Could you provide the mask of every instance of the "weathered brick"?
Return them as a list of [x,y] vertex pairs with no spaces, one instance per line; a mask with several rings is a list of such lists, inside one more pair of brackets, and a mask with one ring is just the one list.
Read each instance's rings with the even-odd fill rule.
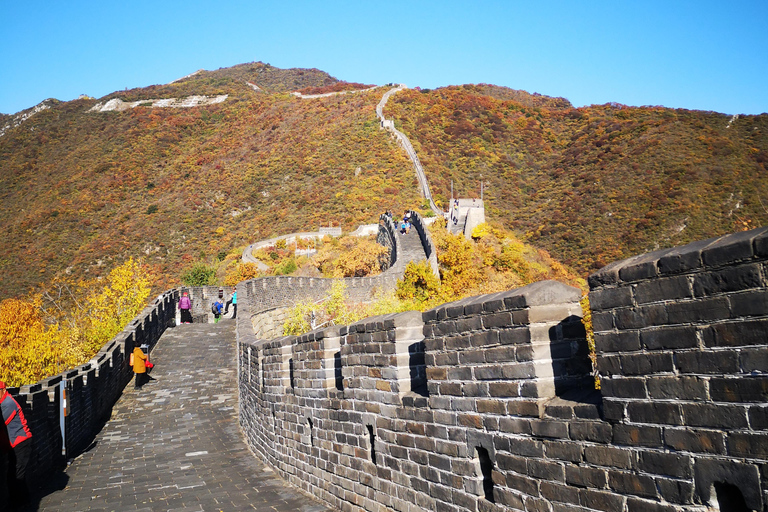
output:
[[647,398],[648,394],[646,390],[645,379],[641,378],[611,378],[605,377],[601,383],[601,388],[603,396],[608,397],[631,398]]
[[519,384],[515,382],[490,382],[488,386],[490,396],[495,397],[516,397],[520,396],[519,391]]
[[456,332],[461,333],[465,333],[482,329],[482,321],[478,315],[466,318],[457,319],[455,323],[456,327]]
[[485,350],[485,360],[489,363],[495,363],[514,362],[516,359],[516,351],[514,346],[505,346],[501,347],[496,347]]
[[617,333],[613,332],[595,333],[595,346],[597,353],[615,352],[624,351],[634,351],[639,350],[641,346],[640,341],[639,331],[623,331]]
[[758,406],[753,406],[749,408],[748,416],[750,427],[755,430],[768,430],[768,407]]
[[568,484],[579,487],[583,487],[597,489],[605,488],[607,484],[607,475],[606,470],[598,468],[583,466],[569,465],[565,467],[565,480]]
[[752,348],[742,349],[739,353],[739,357],[741,370],[745,373],[758,372],[768,373],[768,349],[761,347],[759,348]]
[[627,413],[630,421],[638,423],[660,424],[673,425],[682,425],[682,417],[680,405],[674,403],[658,402],[634,402],[627,405]]
[[479,413],[490,414],[506,414],[506,404],[499,400],[477,400],[477,410]]
[[565,482],[565,470],[563,464],[554,462],[537,459],[528,459],[528,475],[532,477],[550,481]]
[[685,425],[713,428],[724,429],[745,428],[747,425],[746,408],[728,405],[710,404],[683,404],[682,408],[685,419]]
[[658,269],[660,274],[666,274],[679,273],[700,268],[702,264],[701,259],[701,251],[717,239],[713,238],[711,239],[694,242],[685,246],[679,247],[673,249],[665,255],[660,257],[658,263]]
[[702,250],[702,260],[706,265],[711,266],[723,265],[746,259],[750,259],[753,255],[753,250],[752,241],[759,233],[758,229],[725,235],[716,240]]
[[568,438],[568,425],[566,422],[554,420],[531,420],[532,429],[532,433],[537,436],[553,438]]
[[512,319],[511,313],[507,312],[503,312],[499,313],[485,315],[482,315],[482,323],[484,328],[487,329],[510,326],[513,324]]
[[474,363],[482,363],[486,362],[486,350],[466,350],[459,353],[459,360],[460,364],[464,365],[468,365]]
[[613,470],[608,471],[608,484],[610,488],[619,493],[625,495],[631,495],[649,498],[656,498],[658,495],[654,479],[648,476]]
[[579,441],[590,441],[598,443],[609,443],[612,438],[612,429],[609,423],[597,421],[573,421],[569,423],[570,431],[570,438]]
[[540,489],[541,496],[551,502],[555,502],[566,503],[575,505],[579,505],[579,492],[576,488],[558,483],[549,481],[541,482]]
[[511,488],[517,490],[530,496],[539,496],[539,484],[538,480],[524,476],[523,476],[510,473],[506,475],[506,485]]
[[713,325],[703,331],[703,338],[704,342],[707,347],[733,347],[755,345],[762,345],[766,344],[766,332],[768,332],[768,319],[760,319],[756,320],[745,320],[737,322],[730,322]]
[[627,286],[621,287],[607,287],[594,290],[589,293],[589,303],[592,311],[598,311],[620,307],[633,305],[632,300],[631,289]]
[[527,457],[534,457],[543,458],[544,450],[542,442],[537,440],[520,438],[521,439],[510,439],[510,453]]
[[768,293],[763,289],[745,292],[728,295],[731,307],[731,318],[768,315]]
[[741,376],[736,378],[712,378],[709,382],[711,399],[715,401],[726,402],[768,402],[768,377],[762,376]]
[[[504,367],[497,365],[493,366],[481,366],[474,369],[475,373],[475,378],[478,380],[498,380],[504,378]],[[429,368],[426,369],[429,371]]]
[[688,478],[692,477],[692,459],[688,456],[669,453],[646,451],[640,451],[638,458],[638,469],[645,472],[657,475],[667,476],[679,478]]
[[757,264],[750,264],[697,274],[694,278],[693,288],[695,296],[700,297],[722,293],[744,290],[760,287],[761,283],[760,266]]
[[675,512],[678,510],[670,505],[666,505],[653,501],[648,501],[638,498],[630,497],[627,501],[627,512]]
[[615,310],[615,324],[618,329],[638,329],[651,326],[662,325],[668,323],[668,310],[673,304],[668,306],[659,304],[652,304],[650,305],[639,306],[632,308],[624,308]]
[[584,452],[585,460],[591,464],[602,466],[614,467],[624,469],[630,469],[632,466],[632,455],[628,450],[607,446],[586,446]]
[[622,375],[620,356],[598,356],[597,361],[597,368],[600,374],[604,376],[618,375]]
[[512,415],[530,417],[538,417],[540,412],[539,406],[538,402],[530,400],[514,400],[507,403],[508,414]]
[[530,343],[530,330],[526,327],[515,327],[517,328],[503,329],[498,332],[499,342],[503,345],[517,345]]
[[501,471],[514,471],[515,473],[519,473],[523,475],[528,471],[528,461],[525,457],[521,457],[504,453],[500,453],[496,455],[496,463]]
[[659,478],[655,478],[657,487],[659,491],[660,496],[670,503],[689,505],[694,503],[693,499],[694,489],[691,481],[682,481],[677,479]]
[[673,358],[671,353],[637,353],[635,354],[624,354],[620,356],[621,366],[623,375],[647,375],[656,373],[669,372],[673,371]]
[[601,332],[608,331],[614,328],[614,316],[612,312],[594,312],[592,315],[593,329],[596,333]]
[[691,326],[684,327],[665,327],[654,329],[641,331],[640,336],[643,346],[650,350],[689,348],[697,346],[697,331],[695,327]]
[[729,318],[730,314],[729,304],[726,298],[722,297],[715,297],[695,300],[676,302],[668,304],[666,308],[668,312],[668,323],[675,324],[708,321]]
[[653,399],[673,399],[696,400],[702,400],[707,398],[707,388],[705,380],[695,377],[672,376],[670,377],[649,377],[647,380],[647,385],[649,396]]
[[693,374],[710,374],[735,373],[739,371],[739,354],[735,351],[710,351],[692,350],[694,351],[676,352],[674,356],[675,365],[680,373]]
[[625,501],[626,498],[613,493],[597,491],[590,489],[582,489],[580,492],[580,498],[582,506],[592,509],[608,512],[614,512],[623,510]]
[[763,232],[757,233],[753,241],[753,246],[755,255],[760,256],[768,256],[768,229],[763,228]]
[[623,421],[625,414],[625,401],[613,400],[612,401],[611,397],[606,397],[603,402],[603,413],[606,420],[611,421]]
[[728,454],[737,457],[768,459],[768,434],[746,433],[729,433],[727,440]]
[[674,429],[666,428],[664,431],[664,441],[667,446],[677,451],[681,451],[697,453],[725,454],[725,435],[721,432],[696,429],[692,430],[686,429]]
[[655,302],[692,297],[691,287],[687,276],[676,276],[678,277],[663,278],[641,282],[634,286],[634,294],[638,305]]
[[545,440],[544,445],[547,458],[572,462],[579,464],[583,459],[583,447],[581,443],[569,442],[565,441]]

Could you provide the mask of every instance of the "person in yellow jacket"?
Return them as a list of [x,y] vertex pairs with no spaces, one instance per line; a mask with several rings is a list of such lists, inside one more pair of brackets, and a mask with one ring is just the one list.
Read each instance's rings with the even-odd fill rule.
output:
[[135,389],[139,389],[147,382],[147,370],[146,366],[147,356],[138,345],[136,346],[132,354],[133,358],[133,370],[135,374]]

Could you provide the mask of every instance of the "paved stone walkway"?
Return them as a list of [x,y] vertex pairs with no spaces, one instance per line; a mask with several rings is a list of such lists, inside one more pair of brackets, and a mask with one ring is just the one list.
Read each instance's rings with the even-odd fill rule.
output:
[[228,511],[324,512],[333,510],[287,484],[254,456],[245,445],[237,420],[236,367],[234,321],[226,318],[218,324],[190,324],[168,329],[150,356],[155,365],[152,374],[154,379],[137,392],[130,383],[113,409],[112,417],[96,438],[90,450],[79,457],[37,497],[31,510],[50,511],[125,511],[159,512]]

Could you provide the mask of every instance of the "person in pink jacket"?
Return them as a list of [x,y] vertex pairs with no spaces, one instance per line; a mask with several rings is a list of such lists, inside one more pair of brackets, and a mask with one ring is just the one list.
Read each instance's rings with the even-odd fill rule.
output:
[[191,305],[191,301],[186,291],[182,293],[182,296],[179,300],[178,306],[180,311],[180,319],[181,323],[188,324],[192,324]]
[[0,449],[5,452],[8,466],[7,473],[8,491],[11,506],[20,506],[26,504],[29,499],[29,493],[26,481],[26,472],[32,449],[32,435],[20,406],[7,390],[5,382],[0,381],[0,410],[4,423],[4,427],[0,433]]

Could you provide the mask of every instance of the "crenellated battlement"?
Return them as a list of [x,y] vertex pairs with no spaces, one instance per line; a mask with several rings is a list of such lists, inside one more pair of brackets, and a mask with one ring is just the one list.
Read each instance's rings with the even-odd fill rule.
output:
[[766,355],[768,351],[768,229],[759,229],[635,257],[611,265],[590,277],[590,294],[602,390],[593,390],[578,290],[553,282],[542,282],[498,294],[469,298],[426,311],[389,315],[291,337],[260,341],[249,326],[238,326],[242,428],[252,449],[289,481],[343,510],[586,510],[653,511],[712,510],[716,503],[744,503],[748,510],[765,510],[767,505],[768,445]]

